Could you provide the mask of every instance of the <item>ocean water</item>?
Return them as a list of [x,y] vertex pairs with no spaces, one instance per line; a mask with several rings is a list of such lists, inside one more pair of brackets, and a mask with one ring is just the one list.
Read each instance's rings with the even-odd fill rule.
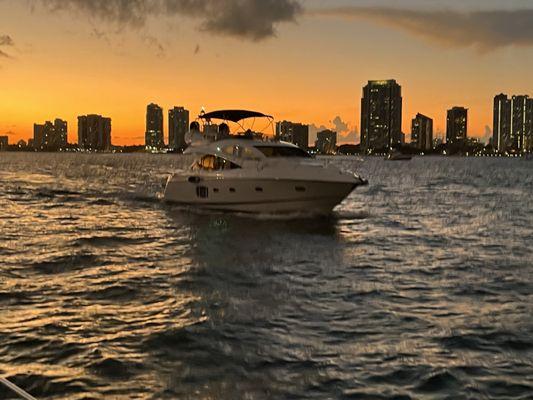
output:
[[[425,157],[406,162],[390,162],[377,158],[341,158],[331,161],[359,171],[371,184],[354,192],[330,217],[281,219],[212,213],[196,213],[164,204],[160,199],[167,174],[187,161],[175,155],[115,155],[0,153],[0,374],[42,399],[533,399],[533,163],[519,159]],[[13,398],[4,388],[0,388],[0,399]]]

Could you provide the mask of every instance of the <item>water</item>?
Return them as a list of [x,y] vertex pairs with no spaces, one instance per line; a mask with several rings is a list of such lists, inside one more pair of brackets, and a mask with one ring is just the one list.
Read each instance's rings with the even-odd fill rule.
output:
[[[517,159],[416,158],[409,162],[388,162],[372,157],[361,163],[349,159],[333,161],[347,167],[357,166],[371,185],[357,190],[328,218],[279,220],[210,213],[200,214],[162,204],[160,198],[168,172],[186,162],[177,156],[40,154],[0,153],[0,373],[41,399],[533,399],[533,163]],[[0,399],[12,397],[2,387]]]

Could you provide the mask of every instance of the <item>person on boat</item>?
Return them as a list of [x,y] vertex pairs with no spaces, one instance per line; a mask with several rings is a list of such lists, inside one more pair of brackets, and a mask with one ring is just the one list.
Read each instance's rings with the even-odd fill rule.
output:
[[198,122],[194,121],[190,123],[189,131],[186,133],[185,137],[185,141],[187,145],[194,145],[194,143],[199,143],[204,141],[204,137],[200,131],[200,126]]
[[218,127],[218,140],[229,138],[230,134],[230,130],[228,125],[225,123],[221,123]]

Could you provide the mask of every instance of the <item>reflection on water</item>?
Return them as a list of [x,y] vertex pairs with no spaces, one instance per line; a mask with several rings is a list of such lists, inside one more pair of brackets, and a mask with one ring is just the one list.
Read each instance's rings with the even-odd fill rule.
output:
[[[329,218],[279,220],[213,213],[197,213],[163,204],[159,199],[168,172],[187,163],[177,156],[114,155],[2,154],[0,163],[0,372],[41,399],[121,398],[260,399],[283,398],[366,398],[387,399],[481,398],[524,399],[533,392],[533,292],[531,254],[533,239],[533,165],[521,160],[419,158],[400,164],[369,158],[359,168],[372,184],[351,195]],[[0,387],[0,398],[8,398],[8,392]]]

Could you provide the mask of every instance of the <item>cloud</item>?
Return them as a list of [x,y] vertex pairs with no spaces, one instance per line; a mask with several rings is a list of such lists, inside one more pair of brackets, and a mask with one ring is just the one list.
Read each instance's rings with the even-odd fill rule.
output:
[[143,38],[144,42],[150,47],[155,50],[156,53],[158,57],[164,57],[165,53],[165,48],[163,45],[157,38],[150,35],[144,35]]
[[293,22],[302,9],[299,0],[34,0],[41,2],[48,9],[53,12],[64,11],[82,13],[95,20],[114,23],[132,28],[138,28],[143,27],[149,17],[159,17],[163,16],[174,17],[178,16],[195,19],[200,22],[199,28],[210,33],[224,35],[256,41],[275,36],[277,24],[285,22]]
[[512,46],[533,46],[533,9],[507,10],[474,11],[466,12],[447,10],[430,11],[380,7],[334,7],[330,8],[316,9],[309,11],[309,15],[366,20],[396,29],[401,30],[430,42],[447,47],[460,48],[473,47],[482,52],[487,52],[501,47]]
[[0,46],[14,46],[14,42],[10,35],[0,35]]
[[491,138],[492,138],[493,134],[492,130],[487,124],[484,129],[484,134],[482,138],[482,142],[483,141],[486,143],[488,143]]
[[[0,37],[0,47],[13,47],[15,44],[11,36],[5,34],[1,34]],[[6,52],[1,49],[0,50],[0,58],[12,58],[12,56]]]
[[338,142],[350,142],[355,143],[357,137],[357,133],[355,127],[351,130],[348,124],[342,120],[340,116],[336,116],[331,122],[334,126],[333,130],[335,130],[338,134]]
[[310,141],[313,142],[316,140],[317,133],[324,130],[329,129],[337,132],[338,136],[337,141],[340,143],[355,143],[358,135],[355,127],[351,128],[348,123],[344,122],[340,116],[336,116],[333,120],[329,121],[331,125],[327,127],[323,125],[318,126],[314,124],[309,125],[309,133]]

